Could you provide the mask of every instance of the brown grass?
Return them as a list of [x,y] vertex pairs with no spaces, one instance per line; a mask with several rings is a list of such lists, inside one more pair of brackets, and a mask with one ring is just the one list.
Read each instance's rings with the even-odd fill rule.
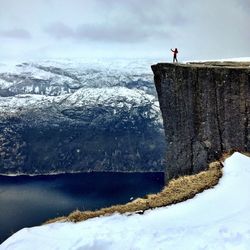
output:
[[242,154],[246,155],[246,156],[250,157],[250,152],[243,152]]
[[219,180],[222,175],[222,165],[220,161],[217,161],[210,164],[208,170],[199,173],[194,175],[181,177],[170,181],[167,186],[164,187],[162,191],[156,194],[150,194],[143,198],[139,198],[133,201],[123,205],[117,205],[109,207],[94,211],[82,211],[77,210],[73,212],[66,217],[61,217],[50,220],[44,224],[61,221],[59,222],[69,221],[74,222],[83,221],[91,218],[118,213],[122,214],[127,213],[144,213],[144,211],[153,208],[161,207],[173,204],[184,201],[193,197],[197,194],[205,190],[213,187],[217,184]]

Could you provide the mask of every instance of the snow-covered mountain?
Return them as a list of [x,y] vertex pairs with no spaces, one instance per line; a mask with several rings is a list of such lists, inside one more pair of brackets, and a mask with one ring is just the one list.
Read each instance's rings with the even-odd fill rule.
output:
[[22,173],[33,174],[84,171],[163,171],[164,153],[164,138],[161,118],[150,66],[152,62],[145,60],[98,60],[92,61],[78,60],[47,60],[47,61],[16,63],[0,63],[0,140],[1,144],[0,151],[0,174],[13,174]]
[[133,88],[141,89],[148,93],[153,94],[155,93],[153,84],[148,84],[152,82],[152,75],[150,71],[150,63],[146,65],[145,61],[115,60],[107,61],[90,61],[92,62],[80,61],[61,60],[59,61],[47,61],[16,63],[9,65],[4,64],[0,65],[0,76],[1,96],[9,96],[19,94],[35,94],[50,95],[54,96],[64,94],[72,93],[81,88],[91,87],[92,88],[123,86],[130,89]]
[[110,250],[125,249],[123,250],[134,249],[149,250],[153,249],[198,250],[202,249],[211,250],[243,249],[248,250],[250,245],[250,205],[249,192],[250,184],[249,180],[250,176],[250,157],[236,153],[226,160],[223,170],[223,176],[218,185],[214,188],[197,195],[193,199],[170,206],[146,211],[143,215],[133,214],[129,216],[116,214],[113,215],[90,219],[84,222],[74,223],[67,222],[63,223],[56,223],[30,228],[25,228],[16,233],[4,242],[0,247],[2,250],[13,249],[19,250],[42,249],[66,249]]

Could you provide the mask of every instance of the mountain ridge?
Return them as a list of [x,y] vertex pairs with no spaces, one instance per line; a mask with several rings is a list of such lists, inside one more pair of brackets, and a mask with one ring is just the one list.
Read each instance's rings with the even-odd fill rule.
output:
[[0,69],[0,93],[6,93],[0,97],[0,140],[2,144],[0,148],[0,174],[42,174],[60,172],[119,171],[123,172],[132,171],[162,171],[164,164],[164,140],[162,122],[155,90],[152,80],[152,74],[147,67],[142,67],[138,61],[138,71],[125,62],[123,67],[103,63],[96,65],[85,63],[67,63],[46,61],[39,63],[22,63],[10,68]]

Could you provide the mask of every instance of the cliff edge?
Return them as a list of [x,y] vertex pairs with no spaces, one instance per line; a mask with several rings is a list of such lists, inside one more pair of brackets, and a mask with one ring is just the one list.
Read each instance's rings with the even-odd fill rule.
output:
[[250,126],[249,122],[250,116],[250,63],[228,62],[204,62],[202,63],[174,64],[170,63],[161,63],[151,66],[154,73],[154,79],[163,118],[165,132],[167,145],[166,168],[166,179],[170,179],[180,175],[196,173],[207,168],[208,163],[219,158],[223,153],[232,150],[245,151],[250,152]]

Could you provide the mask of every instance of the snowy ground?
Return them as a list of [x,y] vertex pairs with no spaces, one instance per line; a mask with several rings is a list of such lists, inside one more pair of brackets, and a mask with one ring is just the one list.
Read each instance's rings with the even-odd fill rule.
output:
[[213,60],[216,61],[220,61],[225,62],[229,61],[234,62],[250,62],[250,57],[240,57],[238,58],[233,58],[221,59]]
[[201,249],[205,250],[236,249],[245,250],[250,249],[250,198],[249,194],[250,186],[250,158],[238,153],[236,153],[225,161],[224,174],[218,185],[213,189],[208,190],[198,195],[193,199],[171,206],[148,211],[143,215],[133,215],[129,216],[117,214],[105,217],[92,219],[77,224],[71,223],[58,223],[37,227],[23,229],[15,234],[4,242],[0,247],[1,249],[46,250],[52,249],[103,250],[107,249],[112,250],[134,250],[143,249],[182,250]]
[[[241,57],[237,58],[228,58],[222,59],[206,60],[208,59],[202,60],[193,60],[190,62],[207,62],[211,61],[212,62],[217,62],[215,61],[220,62],[250,62],[250,57]],[[189,61],[184,61],[184,63],[187,63],[191,61]]]

